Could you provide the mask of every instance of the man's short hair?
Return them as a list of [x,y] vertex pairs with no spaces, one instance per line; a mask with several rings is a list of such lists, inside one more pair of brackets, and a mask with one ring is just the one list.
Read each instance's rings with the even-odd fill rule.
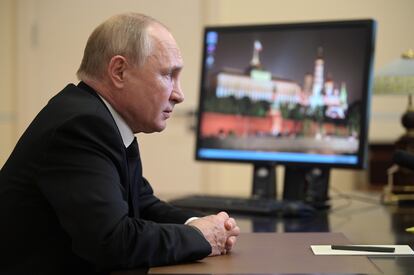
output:
[[92,33],[88,39],[81,64],[76,74],[81,81],[90,78],[98,78],[102,77],[112,57],[116,55],[121,55],[125,57],[130,61],[139,66],[144,64],[152,49],[152,40],[147,31],[148,26],[152,24],[162,24],[156,20],[148,16],[137,13],[126,13],[113,16],[99,25]]

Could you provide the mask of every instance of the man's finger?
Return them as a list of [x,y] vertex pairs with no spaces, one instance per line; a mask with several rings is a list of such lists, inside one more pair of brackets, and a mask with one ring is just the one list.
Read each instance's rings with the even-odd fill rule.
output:
[[229,216],[226,212],[222,211],[220,212],[216,215],[224,219],[225,220],[229,219]]
[[230,230],[232,229],[236,226],[236,222],[233,218],[229,218],[229,219],[225,221],[225,226],[226,230]]
[[228,238],[225,245],[225,249],[226,251],[230,251],[232,249],[236,242],[236,237],[234,236],[232,236]]
[[230,230],[229,230],[226,232],[228,237],[233,236],[238,236],[240,233],[240,228],[236,225],[235,227]]

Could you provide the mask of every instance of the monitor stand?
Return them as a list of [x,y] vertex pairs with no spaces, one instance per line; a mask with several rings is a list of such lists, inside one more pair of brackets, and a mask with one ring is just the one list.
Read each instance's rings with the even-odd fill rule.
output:
[[285,169],[284,181],[283,198],[291,200],[300,200],[309,204],[318,209],[330,208],[328,192],[329,188],[330,168],[324,167],[314,167],[294,166],[290,167],[286,166]]
[[254,164],[253,179],[252,198],[259,199],[276,199],[277,195],[276,186],[276,173],[274,165],[266,164]]
[[[283,192],[283,200],[297,200],[305,202],[319,209],[330,208],[328,193],[329,185],[330,169],[325,167],[286,166],[285,170]],[[274,165],[268,164],[254,164],[252,198],[259,199],[277,199],[277,191],[276,170]]]

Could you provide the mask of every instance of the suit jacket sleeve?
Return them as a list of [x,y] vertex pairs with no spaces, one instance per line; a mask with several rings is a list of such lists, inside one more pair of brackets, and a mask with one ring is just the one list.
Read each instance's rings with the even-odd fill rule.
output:
[[[128,217],[128,206],[122,181],[123,156],[113,132],[113,124],[95,115],[80,115],[70,119],[58,127],[50,138],[47,150],[41,158],[43,168],[39,175],[39,187],[55,211],[62,226],[71,238],[73,251],[83,258],[93,263],[100,269],[129,268],[139,266],[152,266],[169,264],[200,259],[208,255],[211,251],[210,245],[199,232],[189,226],[180,224],[162,223],[162,224],[147,220]],[[158,221],[169,222],[174,221],[165,217],[179,212],[154,197],[149,184],[145,181],[147,190],[145,207],[149,216],[158,213]],[[179,219],[185,218],[189,213],[181,215]],[[165,215],[159,214],[166,210],[169,214]]]
[[153,190],[151,186],[147,180],[143,177],[142,181],[140,193],[140,212],[143,218],[147,220],[151,220],[160,223],[175,223],[184,224],[189,218],[194,217],[202,217],[206,214],[198,211],[186,210],[174,206],[164,201],[160,200],[153,194]]

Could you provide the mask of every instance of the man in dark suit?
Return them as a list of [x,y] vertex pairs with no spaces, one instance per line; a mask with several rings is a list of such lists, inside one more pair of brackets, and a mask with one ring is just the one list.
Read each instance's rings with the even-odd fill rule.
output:
[[81,81],[78,85],[69,84],[51,100],[37,116],[22,136],[0,173],[0,242],[1,246],[0,271],[49,271],[59,275],[65,272],[91,272],[169,264],[200,259],[210,255],[224,254],[232,248],[240,231],[235,221],[224,212],[199,218],[197,213],[176,208],[158,199],[146,179],[142,177],[141,164],[135,133],[147,133],[163,131],[175,105],[184,100],[180,85],[179,78],[183,63],[179,48],[167,28],[157,21],[144,15],[129,13],[112,17],[96,28],[89,38],[78,74]]

